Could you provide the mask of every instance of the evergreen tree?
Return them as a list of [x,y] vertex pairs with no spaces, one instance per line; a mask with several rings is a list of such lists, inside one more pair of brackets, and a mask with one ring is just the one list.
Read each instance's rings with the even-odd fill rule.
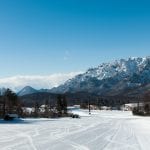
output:
[[5,113],[12,113],[16,111],[17,110],[18,102],[18,98],[16,94],[9,89],[6,89],[5,93],[4,91],[3,100],[3,115],[5,115]]
[[49,116],[49,104],[47,99],[45,102],[45,105],[44,116],[48,118]]
[[60,115],[64,114],[67,114],[67,102],[65,94],[64,96],[60,95],[58,95],[57,100],[57,105],[56,109],[57,107],[57,111]]
[[63,108],[62,103],[62,97],[63,96],[59,95],[57,97],[57,108],[56,106],[57,111],[61,116],[62,114],[62,106]]
[[34,117],[39,117],[39,110],[40,112],[39,107],[39,103],[37,102],[35,102],[34,109]]
[[67,102],[65,94],[63,97],[63,110],[64,114],[67,114]]

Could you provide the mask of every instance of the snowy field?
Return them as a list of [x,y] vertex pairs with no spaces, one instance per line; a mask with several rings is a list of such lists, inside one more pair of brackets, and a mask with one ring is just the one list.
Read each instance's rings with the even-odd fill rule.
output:
[[0,123],[0,150],[150,150],[150,117],[140,117],[132,116],[131,112],[111,111],[101,111],[93,112],[90,117],[87,112],[81,110],[80,112],[76,110],[76,113],[80,113],[82,115],[81,119],[64,118],[60,119],[27,119],[22,121],[18,121],[10,123],[7,123],[1,120]]

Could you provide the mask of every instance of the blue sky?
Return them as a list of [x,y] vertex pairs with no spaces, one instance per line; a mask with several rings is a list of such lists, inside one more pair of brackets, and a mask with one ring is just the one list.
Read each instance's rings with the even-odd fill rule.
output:
[[130,0],[1,0],[0,3],[0,69],[1,67],[0,77],[5,77],[19,75],[48,75],[54,73],[65,73],[70,72],[83,71],[90,67],[95,66],[103,62],[111,61],[120,58],[126,58],[132,56],[148,56],[150,52],[150,2],[146,1]]

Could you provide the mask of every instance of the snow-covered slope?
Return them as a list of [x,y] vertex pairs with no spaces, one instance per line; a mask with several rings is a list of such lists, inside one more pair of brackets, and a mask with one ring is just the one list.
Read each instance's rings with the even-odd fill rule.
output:
[[[132,116],[131,112],[111,111],[98,111],[93,114],[93,110],[91,116],[82,117],[79,119],[66,118],[56,119],[25,119],[21,121],[17,121],[7,122],[0,120],[0,128],[1,126],[0,135],[0,150],[150,150],[150,117],[144,117]],[[88,110],[87,113],[85,112],[88,116]]]
[[58,87],[51,90],[53,92],[59,93],[72,92],[85,91],[92,92],[100,94],[106,94],[111,93],[120,94],[117,92],[123,92],[124,90],[136,88],[142,86],[140,85],[150,84],[150,57],[147,57],[143,58],[133,58],[116,60],[116,61],[109,63],[104,63],[95,68],[91,68],[86,71],[85,73],[78,75],[74,78],[70,80],[69,80],[64,84]]

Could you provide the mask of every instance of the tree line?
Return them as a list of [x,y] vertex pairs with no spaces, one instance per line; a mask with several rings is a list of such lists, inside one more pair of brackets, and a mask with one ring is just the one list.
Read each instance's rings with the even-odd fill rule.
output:
[[54,117],[59,117],[66,116],[68,115],[67,108],[67,100],[65,95],[59,95],[57,96],[57,100],[55,105],[51,105],[51,103],[47,100],[41,105],[37,102],[32,102],[32,106],[31,108],[27,108],[21,100],[20,97],[16,96],[18,95],[10,89],[1,89],[0,92],[0,118],[4,118],[7,114],[16,114],[20,117],[47,117],[45,118]]

